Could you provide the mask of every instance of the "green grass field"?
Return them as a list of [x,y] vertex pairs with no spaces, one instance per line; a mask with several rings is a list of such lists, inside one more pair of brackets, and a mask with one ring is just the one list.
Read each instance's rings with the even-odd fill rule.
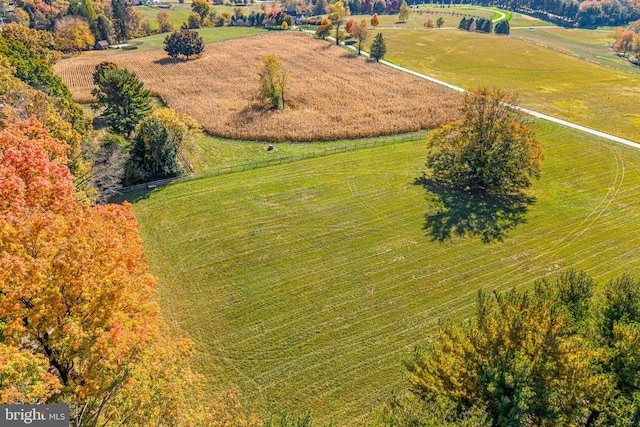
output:
[[[212,393],[236,384],[241,388],[247,409],[258,414],[312,410],[317,422],[333,420],[334,426],[354,426],[395,389],[406,388],[401,361],[416,345],[424,344],[442,316],[466,317],[478,288],[503,290],[515,286],[529,286],[535,279],[571,268],[584,269],[602,282],[622,273],[640,274],[640,262],[635,254],[640,236],[635,232],[640,226],[640,152],[541,121],[535,127],[546,151],[542,180],[529,191],[535,202],[501,209],[454,196],[439,204],[416,180],[424,169],[425,145],[423,140],[361,150],[277,166],[183,182],[154,191],[134,205],[152,273],[160,277],[158,293],[164,315],[174,332],[193,338],[197,351],[196,367],[208,377]],[[478,235],[491,229],[504,239],[483,243]]]
[[157,7],[147,6],[136,6],[135,10],[139,11],[150,23],[152,28],[157,30],[159,27],[157,20],[157,16],[160,11],[168,12],[170,21],[176,30],[179,29],[183,22],[187,22],[191,9],[191,5],[187,4],[173,3],[171,9],[162,9]]
[[544,46],[564,52],[591,61],[626,72],[630,72],[640,74],[640,67],[634,66],[624,59],[616,55],[611,47],[612,41],[611,32],[594,30],[572,29],[557,28],[529,28],[515,29],[511,34],[512,36],[539,43]]
[[[306,156],[313,157],[319,157],[326,153],[337,151],[358,149],[363,147],[414,140],[426,136],[426,131],[382,137],[366,138],[355,140],[344,140],[302,143],[297,142],[269,143],[250,141],[243,141],[220,138],[205,134],[186,151],[195,169],[195,173],[201,173],[214,172],[220,169],[259,162],[274,161],[278,159],[286,160],[292,157]],[[276,149],[270,152],[266,150],[270,144]]]
[[583,60],[511,37],[505,37],[453,30],[435,31],[408,30],[404,31],[382,30],[387,43],[387,59],[397,64],[466,88],[483,86],[498,88],[519,94],[522,106],[577,123],[633,140],[637,140],[640,127],[640,113],[637,107],[640,102],[640,77],[635,74],[622,72]]
[[[132,43],[137,44],[138,48],[133,50],[112,49],[106,50],[96,50],[83,52],[81,55],[90,56],[108,57],[114,55],[134,55],[138,53],[160,50],[164,50],[164,41],[168,34],[159,34],[132,40]],[[203,38],[204,43],[212,43],[239,38],[257,35],[267,32],[267,30],[254,27],[214,27],[212,28],[205,28],[196,30]]]
[[555,24],[551,23],[526,15],[520,14],[522,13],[511,12],[511,18],[509,22],[511,29],[523,27],[542,27],[555,26]]
[[[478,17],[495,19],[501,16],[492,9],[477,7],[453,7],[449,8],[437,7],[427,5],[415,8],[406,22],[399,22],[397,14],[391,15],[379,15],[380,27],[391,27],[395,30],[402,29],[424,29],[424,24],[429,18],[435,23],[438,18],[444,18],[443,28],[450,27],[457,27],[460,21],[464,17]],[[354,15],[347,17],[358,22],[365,18],[369,23],[372,15]]]
[[[142,14],[144,18],[149,19],[152,28],[155,29],[159,28],[157,17],[158,12],[165,11],[169,14],[170,21],[177,31],[183,23],[186,23],[191,12],[191,2],[186,3],[170,2],[172,8],[166,9],[150,6],[137,6],[134,8]],[[214,5],[211,10],[220,13],[226,11],[233,14],[234,6],[218,5]],[[243,7],[243,9],[247,15],[253,10],[259,10],[258,5],[252,5]]]

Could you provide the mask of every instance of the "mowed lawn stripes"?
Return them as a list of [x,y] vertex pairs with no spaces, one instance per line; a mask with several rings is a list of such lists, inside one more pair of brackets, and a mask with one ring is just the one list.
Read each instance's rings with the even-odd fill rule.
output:
[[390,390],[406,388],[401,361],[417,345],[425,345],[442,316],[462,319],[470,315],[478,289],[503,291],[515,286],[526,287],[543,276],[574,268],[584,269],[603,282],[622,273],[640,274],[640,263],[634,253],[638,245],[640,152],[541,121],[535,125],[546,152],[542,179],[529,191],[536,201],[528,206],[524,223],[507,232],[503,240],[483,243],[478,236],[456,237],[439,243],[424,228],[426,217],[436,210],[424,187],[413,183],[424,170],[425,146],[424,140],[344,153],[282,165],[179,183],[156,191],[135,206],[152,272],[160,278],[159,293],[163,312],[176,333],[191,337],[197,345],[197,367],[208,376],[211,392],[222,391],[234,384],[241,388],[247,408],[261,414],[312,409],[315,419],[346,427],[366,419],[370,410],[387,397]]
[[[600,65],[540,46],[514,38],[455,30],[431,31],[410,30],[400,31],[382,29],[387,46],[386,59],[398,65],[467,89],[484,86],[491,88],[497,88],[517,94],[523,107],[608,133],[635,141],[640,127],[640,114],[637,107],[640,96],[640,76]],[[568,29],[561,33],[567,37],[575,37]],[[522,37],[522,30],[511,32],[515,36]],[[567,40],[567,50],[572,49],[572,42]]]

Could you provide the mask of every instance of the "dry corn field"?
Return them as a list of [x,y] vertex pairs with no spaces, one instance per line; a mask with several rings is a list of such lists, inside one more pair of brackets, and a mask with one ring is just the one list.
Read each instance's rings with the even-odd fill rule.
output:
[[[456,93],[373,62],[369,62],[333,45],[300,33],[283,32],[207,45],[205,52],[200,59],[186,61],[169,59],[164,51],[112,56],[108,59],[136,73],[153,93],[158,95],[167,105],[198,120],[206,131],[214,135],[234,139],[269,141],[315,141],[388,135],[433,128],[449,122],[459,114],[460,96]],[[258,81],[257,73],[263,55],[277,55],[290,77],[288,100],[289,104],[285,110],[274,111],[257,105]],[[92,72],[101,59],[80,56],[62,61],[56,65],[56,71],[71,90],[76,100],[82,103],[92,102]]]

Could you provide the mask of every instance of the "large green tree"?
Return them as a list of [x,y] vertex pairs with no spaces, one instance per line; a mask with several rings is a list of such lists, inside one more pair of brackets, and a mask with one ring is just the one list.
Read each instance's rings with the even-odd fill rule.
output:
[[204,44],[203,39],[197,32],[186,29],[182,29],[182,30],[171,33],[164,39],[164,49],[170,57],[175,58],[181,55],[186,57],[188,61],[191,56],[198,56],[204,51]]
[[137,124],[152,112],[152,101],[149,95],[150,91],[144,88],[143,82],[139,80],[136,74],[127,70],[118,68],[115,64],[107,63],[102,63],[97,66],[93,76],[94,82],[97,86],[91,93],[96,97],[96,103],[92,106],[96,109],[104,108],[102,115],[108,119],[111,130],[115,133],[128,137],[134,130]]
[[515,103],[514,99],[505,92],[481,88],[465,95],[462,109],[463,113],[462,121],[447,125],[440,129],[432,132],[428,138],[429,151],[427,165],[431,169],[433,179],[442,184],[463,191],[492,194],[512,194],[530,186],[533,179],[540,176],[543,151],[535,137],[532,125],[528,123],[525,114],[511,106]]
[[132,5],[126,0],[111,0],[112,16],[112,23],[116,41],[121,42],[125,42],[130,39],[131,35],[130,25],[131,15],[130,10]]
[[133,145],[131,149],[129,160],[127,167],[127,179],[129,183],[146,182],[154,180],[178,176],[183,172],[177,160],[177,152],[175,143],[171,138],[169,132],[162,122],[156,118],[150,117],[142,122],[137,130]]
[[560,425],[591,426],[631,426],[640,423],[640,344],[640,281],[624,276],[605,285],[603,295],[595,295],[595,282],[583,272],[568,271],[555,280],[542,280],[529,292],[509,291],[503,294],[479,293],[474,318],[465,324],[445,323],[427,348],[417,351],[407,364],[413,393],[428,405],[444,403],[452,419],[477,410],[485,412],[492,426],[555,426]]

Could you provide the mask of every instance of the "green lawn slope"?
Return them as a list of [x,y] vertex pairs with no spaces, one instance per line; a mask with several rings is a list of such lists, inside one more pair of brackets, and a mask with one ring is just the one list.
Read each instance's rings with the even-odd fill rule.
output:
[[[452,30],[438,31],[408,30],[402,31],[382,30],[387,43],[387,54],[385,58],[399,65],[468,89],[483,86],[505,90],[519,94],[522,106],[592,128],[636,141],[640,130],[640,113],[637,107],[640,101],[640,76],[603,66],[515,38]],[[520,30],[511,32],[516,35],[529,30]]]
[[[425,344],[442,316],[466,317],[478,289],[495,290],[530,286],[535,279],[571,268],[584,269],[601,282],[625,272],[640,275],[640,261],[636,255],[640,224],[640,152],[544,122],[535,125],[546,152],[542,180],[529,192],[536,200],[507,212],[463,198],[447,198],[444,206],[415,181],[421,174],[426,153],[423,140],[343,153],[277,166],[183,182],[154,191],[134,205],[152,273],[159,277],[159,295],[163,313],[175,332],[193,338],[197,350],[196,367],[208,377],[211,392],[223,391],[234,384],[240,387],[248,410],[260,414],[311,409],[317,422],[333,421],[333,426],[354,426],[395,389],[406,389],[401,361],[415,346]],[[503,231],[502,238],[484,243],[476,233],[493,228]],[[458,228],[467,232],[458,237]]]

